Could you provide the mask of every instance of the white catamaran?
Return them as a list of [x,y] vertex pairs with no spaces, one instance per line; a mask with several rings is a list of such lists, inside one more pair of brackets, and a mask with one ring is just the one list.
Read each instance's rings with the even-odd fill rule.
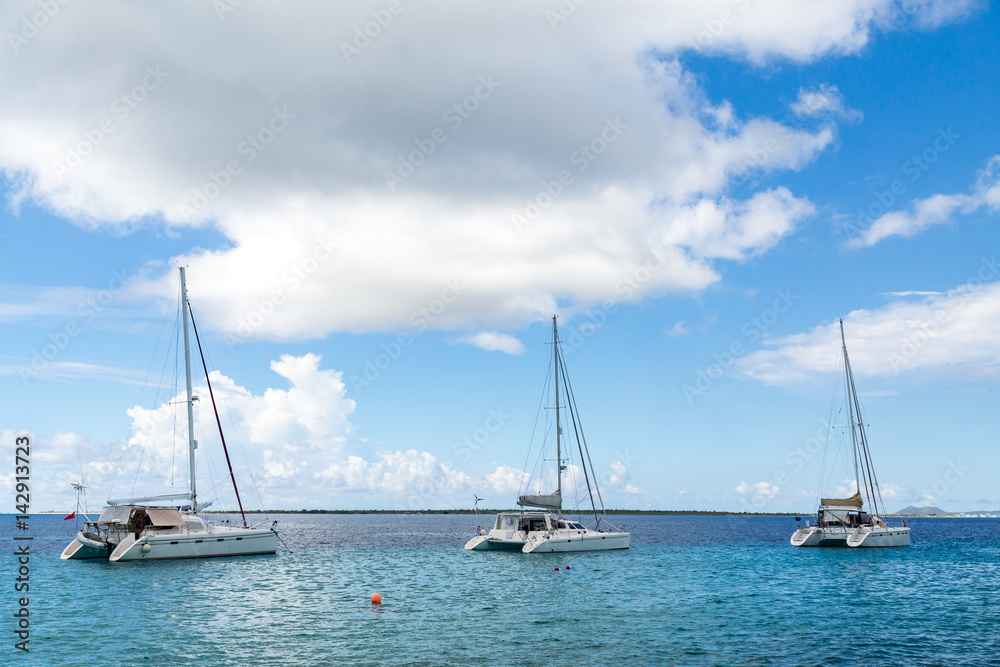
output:
[[[88,522],[61,554],[62,560],[96,558],[118,561],[198,558],[276,553],[278,538],[274,525],[253,527],[248,526],[231,466],[229,470],[243,521],[243,527],[215,524],[197,515],[197,510],[206,508],[208,504],[198,505],[195,476],[195,450],[193,400],[188,324],[189,313],[201,356],[209,392],[221,434],[221,427],[195,323],[186,288],[185,269],[180,267],[181,303],[185,357],[188,442],[189,491],[185,493],[150,497],[110,500],[96,521]],[[226,450],[226,460],[229,465],[229,456]]]
[[[811,526],[807,520],[806,526],[795,531],[790,540],[795,547],[810,546],[889,547],[910,545],[910,528],[887,525],[880,515],[884,508],[872,461],[844,336],[843,319],[840,325],[845,372],[848,412],[851,422],[851,437],[855,475],[858,491],[851,497],[844,499],[821,499],[816,524]],[[866,500],[871,513],[863,510]]]
[[[629,548],[630,533],[618,531],[607,521],[604,506],[593,470],[561,351],[559,347],[556,319],[553,315],[553,356],[555,400],[556,465],[557,488],[552,494],[520,495],[517,502],[518,506],[535,508],[542,511],[519,511],[498,513],[490,531],[483,529],[464,546],[468,550],[520,550],[524,553],[541,553],[625,549]],[[560,382],[563,387],[570,419],[577,444],[586,487],[595,520],[594,529],[563,517],[562,474],[567,468],[562,457]],[[602,522],[611,527],[612,531],[602,530]]]

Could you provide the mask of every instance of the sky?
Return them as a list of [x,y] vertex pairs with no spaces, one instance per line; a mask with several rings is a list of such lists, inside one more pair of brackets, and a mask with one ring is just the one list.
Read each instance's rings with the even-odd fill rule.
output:
[[[550,490],[531,462],[550,411],[541,410],[554,314],[603,499],[609,508],[812,512],[819,497],[851,493],[838,319],[842,319],[883,499],[890,512],[914,503],[958,511],[1000,509],[996,421],[1000,371],[1000,125],[995,121],[1000,95],[1000,7],[982,0],[757,0],[594,2],[281,2],[8,2],[0,29],[0,342],[0,489],[14,507],[16,437],[30,438],[32,510],[72,510],[81,478],[92,510],[109,498],[185,490],[183,423],[172,415],[184,386],[174,382],[179,265],[187,267],[188,287],[246,506],[279,509],[409,509],[513,506],[519,491]],[[201,371],[195,373],[199,488],[221,508],[234,507]]]

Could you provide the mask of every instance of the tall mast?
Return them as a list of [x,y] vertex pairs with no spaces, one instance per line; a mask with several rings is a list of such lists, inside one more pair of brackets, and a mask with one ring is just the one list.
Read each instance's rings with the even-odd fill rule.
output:
[[554,360],[555,382],[555,400],[556,422],[557,465],[557,494],[559,497],[560,506],[559,510],[561,515],[561,476],[562,472],[561,445],[560,439],[561,433],[559,405],[559,365],[558,342],[556,315],[553,315],[553,344]]
[[849,360],[847,350],[842,317],[839,321],[842,340],[842,346],[845,368],[845,389],[847,397],[851,427],[850,431],[852,440],[852,449],[854,457],[854,465],[856,480],[859,494],[861,489],[861,480],[858,467],[858,449],[856,431],[855,432],[856,425],[854,415],[854,406],[851,391],[853,382],[851,377]]
[[189,304],[186,285],[185,267],[179,267],[181,280],[183,332],[185,355],[186,387],[188,427],[190,497],[192,511],[197,511],[195,472],[195,451],[197,443],[194,437],[193,398],[191,371],[188,324],[188,312]]

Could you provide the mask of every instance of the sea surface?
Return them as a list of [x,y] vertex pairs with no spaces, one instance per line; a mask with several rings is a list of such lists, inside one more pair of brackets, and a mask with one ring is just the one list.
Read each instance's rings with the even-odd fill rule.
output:
[[[0,664],[88,665],[1000,665],[1000,519],[912,519],[913,546],[894,549],[792,548],[788,541],[797,524],[791,517],[612,516],[614,522],[632,532],[632,548],[626,551],[526,556],[518,552],[467,552],[462,547],[477,525],[474,515],[272,515],[291,550],[271,556],[128,563],[58,560],[59,552],[73,537],[73,522],[48,514],[30,518],[30,655],[14,650],[16,564],[12,555],[14,516],[0,514],[3,637]],[[373,591],[383,594],[381,607],[370,603]]]

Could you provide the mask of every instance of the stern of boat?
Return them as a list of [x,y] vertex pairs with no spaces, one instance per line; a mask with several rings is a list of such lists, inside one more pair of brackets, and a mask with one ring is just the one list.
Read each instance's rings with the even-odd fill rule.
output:
[[94,543],[79,535],[60,553],[60,560],[79,559],[108,558],[108,549],[106,545]]
[[796,547],[811,546],[818,546],[821,537],[817,534],[815,527],[801,528],[794,532],[790,539],[791,545]]

